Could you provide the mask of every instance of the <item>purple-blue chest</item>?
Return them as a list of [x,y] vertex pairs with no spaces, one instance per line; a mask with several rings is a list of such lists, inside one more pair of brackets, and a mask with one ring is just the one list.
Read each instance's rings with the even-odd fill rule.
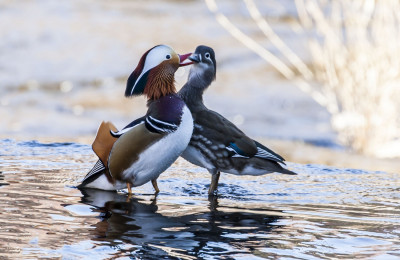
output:
[[149,108],[146,115],[146,126],[149,130],[153,131],[157,129],[157,127],[168,128],[170,123],[170,129],[171,131],[175,130],[180,125],[182,118],[183,110],[185,106],[184,101],[180,97],[175,94],[169,94],[158,99],[150,103]]

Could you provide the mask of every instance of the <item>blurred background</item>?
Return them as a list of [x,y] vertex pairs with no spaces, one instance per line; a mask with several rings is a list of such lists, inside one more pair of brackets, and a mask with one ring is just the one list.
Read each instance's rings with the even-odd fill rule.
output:
[[[275,0],[267,1],[237,0],[233,1],[223,0],[116,1],[92,0],[24,0],[14,1],[0,0],[0,138],[54,142],[72,141],[90,144],[102,119],[112,121],[119,129],[146,112],[145,97],[128,99],[123,96],[126,79],[136,66],[142,54],[154,45],[165,44],[172,46],[177,53],[193,52],[197,45],[207,45],[215,49],[217,61],[217,79],[206,93],[204,99],[207,106],[228,118],[251,137],[258,139],[290,160],[299,163],[315,163],[375,170],[395,171],[400,168],[400,102],[399,77],[400,55],[400,7],[398,1],[377,1],[361,0],[347,1]],[[176,71],[176,80],[178,89],[186,82],[189,66]]]

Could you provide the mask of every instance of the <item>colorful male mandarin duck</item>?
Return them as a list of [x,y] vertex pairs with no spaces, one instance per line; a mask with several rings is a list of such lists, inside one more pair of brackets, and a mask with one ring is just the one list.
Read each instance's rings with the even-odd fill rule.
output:
[[103,122],[100,126],[92,147],[99,159],[93,168],[86,176],[79,187],[94,188],[106,190],[119,190],[127,187],[130,195],[132,186],[139,186],[151,181],[155,190],[159,192],[156,180],[162,172],[166,170],[179,156],[188,145],[193,131],[193,119],[190,111],[183,101],[176,93],[174,82],[174,74],[179,67],[191,64],[193,62],[185,61],[190,54],[180,55],[176,54],[172,48],[164,45],[158,45],[146,52],[142,57],[137,66],[128,79],[125,96],[146,95],[148,99],[148,110],[145,116],[134,121],[119,132],[110,122]]
[[216,62],[214,52],[212,48],[205,46],[198,46],[193,54],[188,58],[195,63],[190,69],[188,81],[181,89],[178,94],[185,102],[192,113],[194,120],[194,128],[192,137],[188,146],[181,156],[188,161],[196,165],[206,168],[212,175],[211,184],[209,190],[210,195],[214,193],[217,189],[220,172],[224,172],[239,175],[261,175],[269,173],[276,172],[287,174],[297,174],[282,167],[280,164],[284,164],[284,159],[279,155],[263,145],[247,136],[231,122],[218,113],[208,109],[203,103],[203,93],[216,78]]

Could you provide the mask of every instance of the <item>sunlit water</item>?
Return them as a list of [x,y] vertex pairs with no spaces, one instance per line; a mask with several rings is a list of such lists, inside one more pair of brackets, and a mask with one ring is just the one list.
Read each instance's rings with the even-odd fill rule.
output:
[[92,166],[96,159],[89,146],[75,143],[57,143],[45,144],[34,141],[20,142],[3,139],[0,143],[0,258],[29,259],[41,257],[52,258],[77,259],[131,258],[136,259],[276,259],[366,258],[381,259],[400,259],[400,188],[398,174],[326,167],[318,165],[289,164],[290,168],[298,172],[298,176],[286,176],[274,174],[257,177],[241,177],[225,174],[221,176],[218,195],[208,199],[207,192],[210,177],[207,172],[180,159],[159,178],[161,193],[155,198],[151,185],[147,184],[134,190],[135,195],[129,200],[125,192],[107,192],[95,190],[79,190],[74,187]]

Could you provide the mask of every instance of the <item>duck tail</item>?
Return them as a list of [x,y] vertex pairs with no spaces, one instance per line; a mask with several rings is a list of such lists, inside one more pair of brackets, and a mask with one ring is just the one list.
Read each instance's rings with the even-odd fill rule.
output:
[[91,170],[88,173],[83,179],[81,184],[76,187],[79,188],[83,188],[88,184],[94,181],[98,178],[103,174],[105,174],[106,170],[106,168],[102,162],[101,160],[98,160]]
[[103,121],[99,127],[97,132],[96,137],[92,145],[92,149],[99,158],[99,159],[93,167],[84,178],[78,188],[82,188],[91,183],[97,179],[104,174],[111,183],[113,183],[113,179],[109,172],[107,168],[109,155],[114,144],[118,138],[113,136],[110,132],[118,132],[117,128],[110,122],[105,122]]
[[279,172],[283,174],[293,175],[297,175],[298,174],[294,172],[282,167],[282,168]]

